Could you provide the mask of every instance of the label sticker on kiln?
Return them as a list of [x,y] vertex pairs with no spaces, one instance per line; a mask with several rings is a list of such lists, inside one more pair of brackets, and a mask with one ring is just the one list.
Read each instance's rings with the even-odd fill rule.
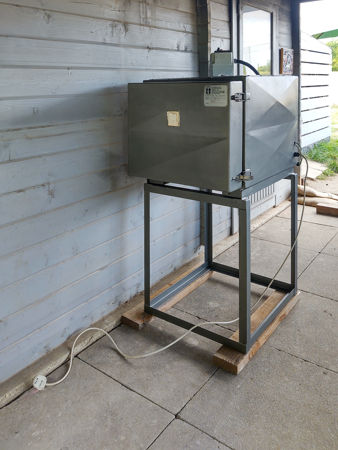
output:
[[167,118],[168,126],[175,127],[180,127],[180,112],[178,111],[167,111]]
[[227,85],[223,84],[221,85],[205,85],[204,90],[204,106],[213,107],[223,107],[227,105],[228,99],[228,89]]

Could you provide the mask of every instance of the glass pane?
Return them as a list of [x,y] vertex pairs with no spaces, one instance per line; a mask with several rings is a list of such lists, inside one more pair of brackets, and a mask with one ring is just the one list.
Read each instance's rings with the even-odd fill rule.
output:
[[[243,59],[251,64],[259,71],[261,75],[271,75],[271,13],[248,6],[243,7]],[[244,73],[249,73],[251,69],[247,69]]]

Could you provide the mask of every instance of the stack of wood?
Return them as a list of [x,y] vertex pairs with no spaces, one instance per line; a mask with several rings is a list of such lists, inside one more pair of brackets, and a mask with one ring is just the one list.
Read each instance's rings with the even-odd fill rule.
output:
[[[305,204],[308,206],[312,206],[316,207],[317,213],[338,216],[338,195],[333,194],[329,193],[320,192],[310,187],[306,187],[306,195]],[[299,193],[298,202],[299,204],[303,204],[304,200],[304,186],[298,184],[298,195]]]

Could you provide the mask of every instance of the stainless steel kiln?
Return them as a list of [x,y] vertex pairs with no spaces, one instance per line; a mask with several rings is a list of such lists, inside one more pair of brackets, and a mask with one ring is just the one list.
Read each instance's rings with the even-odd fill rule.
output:
[[142,83],[129,84],[129,174],[150,179],[221,191],[229,194],[258,184],[292,168],[295,164],[293,143],[297,140],[298,116],[298,78],[293,76],[249,76],[245,77],[219,77],[204,79],[153,80]]

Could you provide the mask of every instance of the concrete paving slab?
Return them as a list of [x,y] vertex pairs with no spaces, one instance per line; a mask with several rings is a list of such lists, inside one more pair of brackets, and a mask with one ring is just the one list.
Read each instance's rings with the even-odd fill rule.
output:
[[[273,277],[282,262],[289,251],[290,247],[283,244],[271,242],[256,238],[252,238],[251,243],[252,248],[251,259],[252,272],[269,277]],[[221,263],[238,267],[238,243],[218,257],[215,260]],[[301,274],[315,257],[316,257],[317,253],[311,250],[308,250],[301,248],[298,253],[298,270]],[[277,279],[288,282],[290,282],[290,257],[279,274],[278,274]]]
[[[305,249],[320,252],[335,235],[337,233],[337,229],[333,227],[313,223],[303,222],[298,240],[298,246]],[[253,232],[252,236],[261,239],[268,241],[281,243],[289,246],[291,245],[290,228],[290,220],[280,217],[275,217],[263,225]]]
[[[238,279],[215,272],[209,280],[178,303],[174,307],[180,310],[192,314],[204,320],[213,321],[227,321],[238,317],[238,298],[239,292]],[[256,302],[264,289],[263,287],[252,284],[251,289],[252,296],[251,299],[253,305]],[[234,324],[222,325],[222,327],[233,330],[237,330],[238,324]]]
[[[113,350],[110,341],[105,337],[80,354],[80,358],[166,409],[175,414],[181,409],[211,376],[216,369],[212,362],[212,355],[221,345],[196,334],[190,334],[184,340],[160,354],[143,359],[131,360],[126,361]],[[111,334],[124,351],[129,354],[141,354],[150,352],[167,344],[184,333],[183,329],[160,319],[156,318],[142,329],[138,331],[123,325],[115,329]],[[194,323],[193,317],[176,310],[176,315]],[[218,328],[221,333],[226,331],[219,327]]]
[[322,253],[327,254],[338,257],[338,231],[337,233],[333,239],[328,243],[322,251]]
[[[316,212],[316,208],[314,207],[306,206],[304,214],[304,221],[307,222],[315,223],[319,224],[326,225],[338,228],[338,218],[336,217],[318,214]],[[291,216],[291,210],[289,206],[288,208],[281,212],[277,217],[290,218]],[[298,204],[298,220],[301,216],[302,206]]]
[[149,448],[149,450],[224,450],[229,448],[183,421],[175,419],[169,426]]
[[232,448],[240,450],[305,449],[335,449],[338,439],[337,420],[338,388],[338,375],[269,346],[264,346],[240,375],[234,376],[219,370],[203,388],[188,404],[180,414],[183,419]]
[[[146,449],[170,422],[174,418],[171,414],[122,386],[105,375],[76,359],[70,376],[64,382],[57,386],[48,388],[41,392],[31,390],[27,392],[17,400],[0,411],[0,434],[1,450],[7,450],[32,449],[37,450],[62,450],[122,449]],[[53,375],[54,379],[62,375],[65,369],[61,366]]]
[[333,299],[338,300],[338,257],[325,254],[319,254],[301,276],[299,280],[299,288],[307,292],[313,293],[321,296]]
[[336,343],[338,342],[338,303],[332,300],[317,296],[309,293],[301,292],[298,303],[292,312],[279,326],[268,342],[272,346],[327,368],[338,372],[338,355]]

